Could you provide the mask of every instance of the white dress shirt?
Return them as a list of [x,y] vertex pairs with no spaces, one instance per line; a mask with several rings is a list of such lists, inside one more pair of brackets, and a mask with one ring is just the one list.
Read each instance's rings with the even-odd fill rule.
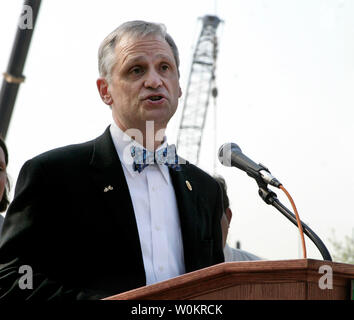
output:
[[[141,173],[133,170],[133,159],[130,153],[130,149],[132,145],[141,146],[127,135],[114,123],[111,123],[110,130],[112,138],[119,157],[121,161],[124,173],[128,186],[132,201],[137,224],[145,271],[147,285],[162,281],[185,273],[183,246],[178,209],[174,189],[171,180],[168,167],[164,165],[153,164],[146,167]],[[166,138],[164,142],[159,149],[167,146]]]

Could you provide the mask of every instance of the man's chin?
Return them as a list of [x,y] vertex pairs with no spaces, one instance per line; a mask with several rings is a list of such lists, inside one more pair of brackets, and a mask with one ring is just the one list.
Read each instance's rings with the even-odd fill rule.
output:
[[172,116],[169,112],[169,111],[165,109],[166,110],[158,109],[160,110],[156,109],[155,110],[151,110],[145,111],[144,116],[145,121],[153,121],[156,123],[164,123],[167,125],[168,122]]

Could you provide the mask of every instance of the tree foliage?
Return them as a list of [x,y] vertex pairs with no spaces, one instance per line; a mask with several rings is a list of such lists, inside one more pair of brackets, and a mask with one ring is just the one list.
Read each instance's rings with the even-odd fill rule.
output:
[[346,235],[343,241],[338,240],[335,235],[335,233],[333,230],[332,235],[332,237],[328,239],[333,248],[332,257],[333,261],[345,263],[354,264],[354,236],[352,237]]

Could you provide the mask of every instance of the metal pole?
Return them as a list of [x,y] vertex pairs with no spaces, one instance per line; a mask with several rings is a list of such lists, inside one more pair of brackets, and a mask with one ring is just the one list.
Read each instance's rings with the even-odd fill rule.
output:
[[18,91],[20,85],[24,80],[23,71],[32,36],[40,5],[41,0],[25,0],[19,21],[17,30],[7,69],[3,74],[4,77],[0,93],[0,134],[5,140],[10,122]]

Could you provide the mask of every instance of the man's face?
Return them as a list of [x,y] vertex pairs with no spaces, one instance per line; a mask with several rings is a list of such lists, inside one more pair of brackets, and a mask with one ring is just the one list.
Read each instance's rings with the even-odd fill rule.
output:
[[111,102],[113,117],[116,123],[124,130],[131,128],[136,128],[141,130],[145,129],[146,121],[154,121],[155,125],[155,129],[165,128],[168,122],[175,112],[178,104],[178,100],[181,95],[177,66],[171,48],[165,40],[158,36],[147,36],[147,37],[135,39],[128,37],[123,38],[120,43],[116,46],[115,50],[117,61],[112,70],[111,81],[108,85],[108,93],[112,99]]

